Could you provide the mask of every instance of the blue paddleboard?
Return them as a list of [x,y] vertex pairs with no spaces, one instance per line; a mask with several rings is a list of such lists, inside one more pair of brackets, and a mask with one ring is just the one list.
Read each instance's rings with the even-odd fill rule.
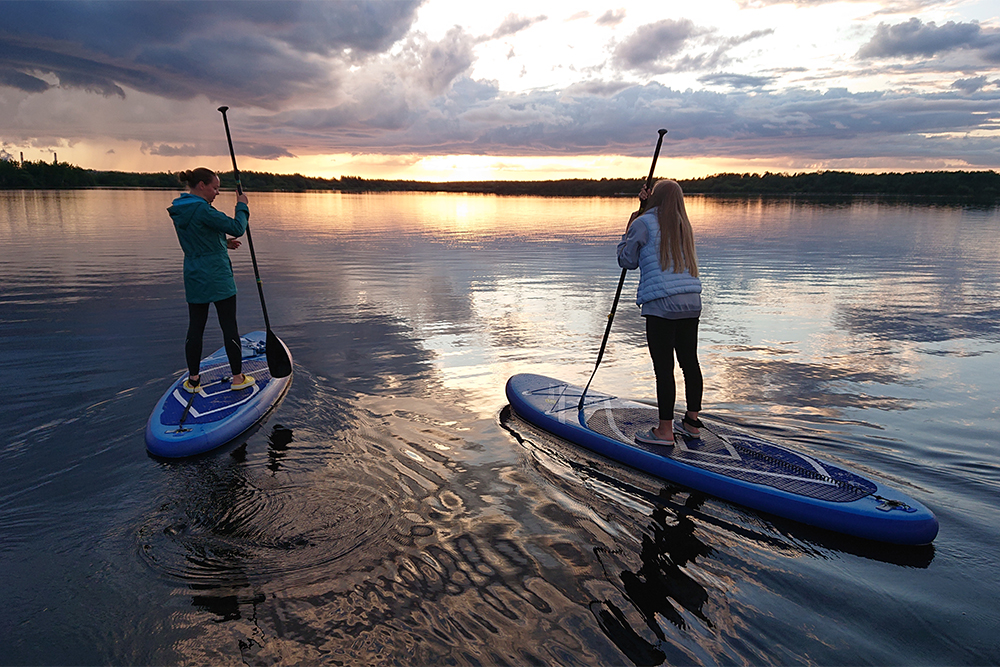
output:
[[190,394],[181,386],[187,377],[186,373],[171,386],[155,406],[147,423],[145,437],[147,450],[154,455],[170,458],[186,457],[206,452],[234,440],[264,419],[286,393],[290,385],[292,375],[282,378],[273,378],[268,369],[265,351],[266,332],[257,330],[240,337],[243,350],[242,369],[245,374],[254,376],[256,383],[249,388],[238,391],[231,391],[231,372],[225,349],[221,348],[201,361],[200,388],[196,394]]
[[719,424],[709,423],[698,439],[688,439],[676,433],[674,446],[636,444],[634,436],[659,424],[656,408],[588,390],[583,410],[577,410],[582,389],[549,377],[519,373],[508,380],[505,393],[515,413],[531,424],[602,455],[661,478],[740,505],[829,530],[883,542],[911,545],[929,544],[938,533],[938,521],[925,506],[901,492],[845,468]]

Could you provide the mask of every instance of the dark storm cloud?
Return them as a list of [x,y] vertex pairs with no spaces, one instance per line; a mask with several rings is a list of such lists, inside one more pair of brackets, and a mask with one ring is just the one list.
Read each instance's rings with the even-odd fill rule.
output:
[[858,51],[858,58],[924,57],[928,58],[938,54],[961,49],[968,49],[976,51],[988,62],[1000,62],[1000,30],[985,30],[977,23],[961,23],[949,22],[940,26],[933,22],[924,23],[915,17],[906,22],[894,25],[880,23],[873,38]]
[[389,2],[70,2],[0,2],[0,72],[6,72],[0,82],[30,92],[41,91],[40,76],[51,75],[64,87],[76,87],[106,95],[124,95],[123,87],[175,99],[189,99],[203,93],[211,98],[272,108],[299,93],[337,84],[328,66],[316,61],[315,56],[355,59],[384,51],[408,31],[420,0],[398,0]]
[[31,93],[37,93],[44,92],[52,86],[42,79],[11,69],[0,69],[0,86],[5,86]]

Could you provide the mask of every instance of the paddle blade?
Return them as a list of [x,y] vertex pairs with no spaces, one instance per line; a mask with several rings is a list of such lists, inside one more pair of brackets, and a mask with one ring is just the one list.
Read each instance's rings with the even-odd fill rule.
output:
[[292,371],[292,363],[290,354],[287,348],[281,340],[269,329],[267,329],[265,346],[266,358],[270,375],[275,378],[282,378],[291,375]]

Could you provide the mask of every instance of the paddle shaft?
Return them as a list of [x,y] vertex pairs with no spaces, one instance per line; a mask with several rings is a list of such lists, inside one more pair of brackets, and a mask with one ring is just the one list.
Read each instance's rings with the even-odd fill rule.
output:
[[[271,329],[267,312],[263,289],[250,228],[248,223],[246,230],[246,234],[249,247],[259,296],[266,330],[265,350],[268,367],[272,377],[280,378],[289,376],[292,372],[292,366],[290,354],[284,345]],[[228,107],[223,106],[218,109],[223,116],[228,145],[232,161],[238,195],[242,195],[243,193],[227,116]]]
[[[586,393],[595,376],[604,354],[625,279],[628,270],[623,268],[621,272],[613,302],[608,316],[608,320],[594,370],[582,392],[578,406],[578,411],[583,409]],[[645,185],[647,190],[651,187],[656,164],[664,136],[668,131],[661,128],[658,132],[658,139]],[[639,212],[644,211],[645,203],[640,199]]]
[[[250,229],[249,222],[246,229],[246,234],[251,256],[257,287],[262,308],[266,331],[270,332],[270,327],[263,290]],[[222,114],[224,122],[228,145],[231,157],[236,185],[238,195],[242,195],[243,191],[241,183],[227,116],[228,107],[223,106],[218,109]]]

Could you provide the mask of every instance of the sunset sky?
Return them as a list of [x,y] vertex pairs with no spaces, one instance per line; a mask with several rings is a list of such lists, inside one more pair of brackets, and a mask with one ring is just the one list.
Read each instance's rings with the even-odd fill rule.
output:
[[1000,4],[995,0],[830,1],[826,0],[704,0],[681,2],[402,0],[387,2],[286,2],[0,1],[0,156],[69,162],[87,168],[133,171],[169,171],[201,166],[230,169],[219,105],[227,105],[241,169],[318,176],[452,180],[638,177],[647,171],[658,128],[667,128],[658,175],[685,178],[724,172],[841,170],[1000,169]]

